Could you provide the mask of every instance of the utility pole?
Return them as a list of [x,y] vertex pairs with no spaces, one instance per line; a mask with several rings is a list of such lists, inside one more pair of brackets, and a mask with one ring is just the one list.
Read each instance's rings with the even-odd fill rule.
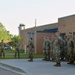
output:
[[35,43],[35,54],[38,52],[36,51],[37,49],[36,50],[37,42],[36,36],[37,37],[36,31],[37,31],[36,27],[36,23],[37,21],[35,17],[35,37],[34,41],[35,39],[34,45]]
[[35,19],[35,26],[36,28],[36,23],[37,21],[35,17]]

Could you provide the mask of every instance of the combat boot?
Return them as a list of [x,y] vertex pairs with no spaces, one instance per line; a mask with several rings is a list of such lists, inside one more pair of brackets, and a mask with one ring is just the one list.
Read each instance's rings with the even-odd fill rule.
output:
[[62,65],[59,63],[58,63],[53,66],[59,67]]
[[50,61],[50,57],[48,57],[47,56],[46,61]]
[[74,64],[74,61],[73,60],[68,63],[66,64]]
[[41,60],[46,60],[46,57],[45,57]]
[[30,60],[27,61],[32,62],[33,62],[33,57],[30,57]]

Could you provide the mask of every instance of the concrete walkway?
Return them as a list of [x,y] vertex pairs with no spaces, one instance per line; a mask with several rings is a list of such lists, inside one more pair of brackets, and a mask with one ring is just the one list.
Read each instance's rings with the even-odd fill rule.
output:
[[75,65],[70,65],[66,63],[68,62],[62,62],[61,65],[63,66],[59,67],[56,67],[52,66],[56,63],[54,62],[46,61],[42,61],[42,59],[34,59],[34,62],[28,62],[28,59],[13,59],[9,60],[5,59],[7,60],[2,59],[1,61],[0,59],[0,66],[6,68],[10,69],[8,70],[12,70],[16,72],[17,72],[22,75],[75,75]]

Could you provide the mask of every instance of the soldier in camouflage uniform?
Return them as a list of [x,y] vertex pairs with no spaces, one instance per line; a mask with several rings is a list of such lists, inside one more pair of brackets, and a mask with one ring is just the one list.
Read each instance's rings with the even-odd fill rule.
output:
[[46,36],[44,36],[43,47],[43,51],[44,59],[42,60],[46,60]]
[[62,61],[64,61],[65,56],[64,45],[64,40],[62,38],[60,47],[61,51],[60,56]]
[[73,59],[75,62],[75,36],[74,34],[73,39],[74,48],[73,53]]
[[51,54],[52,60],[56,59],[54,57],[54,42],[55,38],[53,34],[51,35],[50,44],[50,49],[51,47],[50,51],[51,49]]
[[67,64],[74,64],[73,54],[74,46],[73,42],[74,44],[72,34],[69,34],[68,37],[67,45],[68,49],[68,54],[67,52],[68,58],[69,63]]
[[5,44],[3,41],[3,39],[0,44],[0,55],[2,58],[2,54],[4,58],[5,56],[4,48]]
[[55,36],[54,47],[54,51],[56,63],[54,66],[58,67],[61,66],[60,57],[60,50],[61,40],[62,40],[58,32],[57,34],[56,32]]
[[29,49],[29,58],[31,58],[27,61],[33,62],[33,58],[34,48],[34,44],[32,39],[31,37],[27,46]]
[[49,61],[50,59],[50,42],[49,37],[47,37],[46,44],[46,60]]
[[66,61],[67,59],[67,36],[64,36],[64,55]]
[[19,40],[15,40],[15,59],[18,53],[18,58],[20,58],[20,45],[18,41]]

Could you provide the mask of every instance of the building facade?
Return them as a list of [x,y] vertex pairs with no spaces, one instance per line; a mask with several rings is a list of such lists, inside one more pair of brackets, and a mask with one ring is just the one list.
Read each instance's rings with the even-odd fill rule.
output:
[[48,24],[41,26],[31,28],[25,29],[25,25],[21,24],[19,26],[19,32],[21,39],[21,47],[25,50],[25,54],[27,51],[27,47],[26,47],[28,43],[30,37],[32,37],[34,42],[35,48],[35,53],[39,54],[43,53],[43,40],[44,36],[50,37],[51,34],[53,34],[58,31],[61,33],[62,39],[64,36],[65,35],[69,33],[73,34],[74,36],[75,34],[75,15],[71,15],[69,16],[58,18],[58,23]]

